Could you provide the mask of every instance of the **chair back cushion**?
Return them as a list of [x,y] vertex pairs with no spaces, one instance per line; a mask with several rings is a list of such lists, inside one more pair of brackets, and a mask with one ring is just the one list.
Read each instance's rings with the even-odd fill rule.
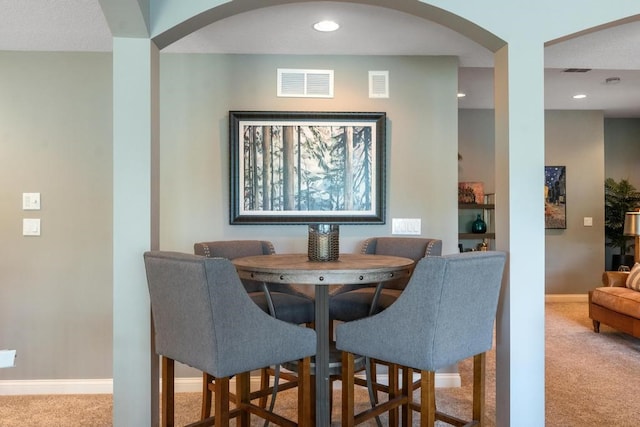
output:
[[[442,249],[442,241],[438,239],[424,238],[400,237],[378,237],[368,239],[364,242],[361,253],[366,254],[373,254],[395,256],[403,257],[412,259],[416,261],[426,256],[440,256]],[[384,289],[396,289],[401,290],[405,288],[409,278],[398,279],[384,283]]]
[[230,240],[226,241],[217,241],[194,243],[194,254],[210,257],[219,257],[226,258],[231,260],[237,258],[249,256],[271,254],[276,253],[272,243],[268,241],[254,240]]
[[[275,250],[273,245],[270,241],[254,240],[230,240],[226,241],[220,241],[200,242],[194,244],[194,254],[209,257],[219,257],[231,260],[242,257],[260,255],[274,254]],[[241,280],[248,292],[262,292],[262,287],[260,283],[252,280]]]
[[426,257],[419,260],[408,284],[395,303],[379,314],[356,321],[342,324],[337,327],[337,345],[339,349],[423,370],[434,371],[490,349],[493,341],[493,330],[506,256],[501,252],[490,251],[449,255],[442,257]]
[[[155,331],[155,349],[157,353],[210,373],[217,368],[217,355],[213,350],[216,346],[215,334],[201,332],[215,330],[211,308],[211,298],[208,291],[207,273],[202,258],[180,253],[149,253],[144,257]],[[220,280],[226,282],[234,280],[230,277],[220,275]],[[198,340],[191,339],[191,335],[198,335]]]

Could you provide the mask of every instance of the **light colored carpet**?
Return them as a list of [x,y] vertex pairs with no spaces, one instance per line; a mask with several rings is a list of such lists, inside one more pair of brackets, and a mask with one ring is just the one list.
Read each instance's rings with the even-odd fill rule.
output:
[[550,303],[546,307],[546,426],[591,426],[595,427],[602,426],[630,427],[640,425],[640,408],[636,397],[640,395],[640,340],[619,332],[605,325],[601,326],[599,335],[593,332],[592,323],[588,316],[588,303]]
[[[587,305],[583,303],[547,303],[546,308],[546,425],[554,427],[599,427],[603,426],[630,427],[640,425],[640,411],[636,397],[640,395],[640,341],[602,325],[600,335],[593,332]],[[49,395],[45,396],[0,396],[0,427],[86,426],[106,427],[111,425],[112,400],[110,395]],[[459,365],[463,386],[459,388],[437,390],[439,409],[466,418],[471,410],[471,361],[465,361]],[[179,426],[196,420],[199,415],[200,397],[198,393],[177,394],[176,421]],[[495,427],[495,353],[490,351],[487,363],[487,427]],[[295,391],[279,397],[277,409],[285,414],[295,414]],[[340,391],[335,390],[333,426],[339,426]],[[365,407],[366,393],[358,392],[358,406]],[[261,426],[260,420],[254,420],[252,425]],[[417,425],[417,414],[413,424]]]

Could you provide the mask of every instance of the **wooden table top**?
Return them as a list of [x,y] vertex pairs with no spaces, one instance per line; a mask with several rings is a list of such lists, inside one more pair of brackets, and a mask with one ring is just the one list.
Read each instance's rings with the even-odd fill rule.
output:
[[352,254],[340,254],[338,261],[309,261],[307,254],[275,254],[237,258],[232,260],[241,278],[250,279],[274,283],[291,283],[317,285],[350,284],[360,283],[365,284],[386,281],[410,275],[414,261],[408,258],[382,255]]

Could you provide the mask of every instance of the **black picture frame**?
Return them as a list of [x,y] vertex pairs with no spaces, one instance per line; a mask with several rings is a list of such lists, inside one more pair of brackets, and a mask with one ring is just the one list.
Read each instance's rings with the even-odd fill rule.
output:
[[385,224],[386,112],[293,112],[229,111],[230,197],[230,224],[304,224],[316,223],[339,224]]
[[566,166],[545,166],[545,186],[544,190],[545,198],[545,229],[567,229],[566,210]]

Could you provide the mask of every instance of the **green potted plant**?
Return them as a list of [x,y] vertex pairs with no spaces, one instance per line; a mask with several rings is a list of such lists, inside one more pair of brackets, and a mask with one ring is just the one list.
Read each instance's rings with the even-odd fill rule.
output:
[[605,179],[605,236],[607,239],[607,246],[619,249],[619,254],[612,254],[612,269],[617,270],[619,266],[624,265],[633,266],[633,256],[629,253],[633,248],[631,241],[632,237],[623,235],[625,215],[626,212],[632,211],[640,207],[640,193],[628,180],[624,179],[617,181],[612,178]]

